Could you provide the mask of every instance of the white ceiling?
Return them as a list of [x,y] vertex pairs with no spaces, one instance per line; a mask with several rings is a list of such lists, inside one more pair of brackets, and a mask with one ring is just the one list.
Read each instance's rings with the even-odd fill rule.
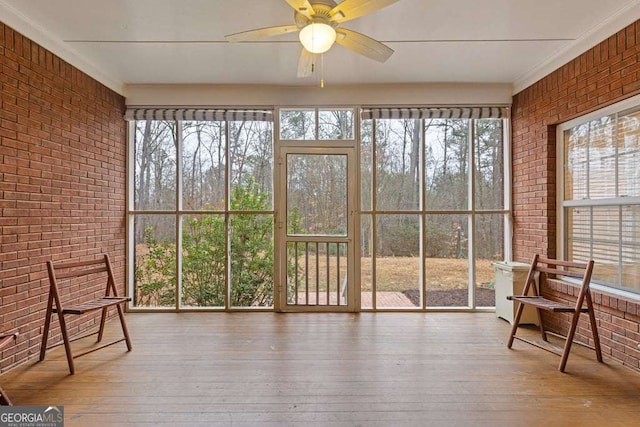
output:
[[[297,79],[296,68],[300,47],[295,33],[257,43],[230,44],[223,39],[226,34],[267,26],[293,23],[293,9],[283,0],[0,0],[0,19],[109,86],[121,92],[124,85],[168,83],[299,85],[317,85],[317,77]],[[389,45],[396,53],[385,63],[381,64],[360,56],[336,45],[324,56],[324,79],[332,84],[423,83],[512,83],[516,92],[640,17],[640,0],[400,0],[395,4],[366,16],[344,23],[344,27],[364,33]]]

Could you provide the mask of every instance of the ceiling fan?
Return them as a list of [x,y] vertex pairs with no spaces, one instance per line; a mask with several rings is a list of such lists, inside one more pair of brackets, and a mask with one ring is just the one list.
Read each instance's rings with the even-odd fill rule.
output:
[[334,42],[361,55],[380,62],[384,62],[393,54],[393,50],[384,44],[363,34],[344,28],[340,27],[341,23],[360,17],[397,2],[399,0],[345,0],[339,3],[333,0],[285,0],[294,10],[294,24],[269,27],[241,32],[224,36],[229,42],[247,42],[294,32],[300,31],[299,38],[303,46],[298,63],[298,77],[307,77],[313,73],[316,56],[329,50]]

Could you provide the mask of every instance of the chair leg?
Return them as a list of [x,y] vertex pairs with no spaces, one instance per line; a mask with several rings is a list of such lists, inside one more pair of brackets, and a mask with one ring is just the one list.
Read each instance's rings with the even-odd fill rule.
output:
[[72,351],[71,348],[70,341],[67,330],[64,315],[60,312],[58,313],[59,321],[60,325],[67,359],[70,372],[71,376],[75,374],[75,370]]
[[103,337],[104,330],[107,316],[107,307],[104,307],[102,310],[101,318],[97,342],[101,342],[101,341]]
[[592,334],[594,342],[594,347],[596,355],[598,362],[603,363],[601,348],[598,330],[595,317],[592,300],[590,293],[587,293],[585,297],[587,302],[588,312]]
[[10,406],[14,406],[13,405],[11,401],[8,396],[0,386],[0,405]]
[[523,311],[524,307],[524,303],[518,302],[518,306],[516,310],[516,315],[512,327],[509,340],[507,346],[509,349],[512,347],[517,331]]
[[558,368],[560,372],[564,372],[566,365],[577,327],[578,322],[580,314],[580,311],[578,311],[573,314],[572,318],[572,322],[568,333],[566,339],[565,345],[562,354],[561,361]]
[[44,360],[47,347],[48,336],[49,332],[52,314],[53,300],[53,295],[50,291],[45,319],[43,335],[40,352],[40,356],[39,360],[42,361]]
[[124,313],[123,308],[121,304],[118,304],[117,307],[119,317],[123,333],[125,337],[128,351],[132,351],[132,346],[128,330],[124,316]]

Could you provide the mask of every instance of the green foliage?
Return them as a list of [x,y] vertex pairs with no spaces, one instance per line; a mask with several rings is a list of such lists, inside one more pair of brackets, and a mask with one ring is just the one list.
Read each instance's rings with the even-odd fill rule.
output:
[[[232,306],[258,306],[273,305],[273,267],[274,263],[273,228],[273,221],[270,216],[250,214],[246,215],[235,215],[230,220],[231,290]],[[251,181],[245,186],[236,185],[232,191],[231,203],[232,209],[257,210],[268,210],[268,194],[259,190],[258,184]]]
[[419,240],[420,232],[419,223],[414,218],[404,217],[398,217],[380,224],[378,239],[378,255],[385,256],[403,256],[412,257],[419,256]]
[[[182,304],[186,306],[225,306],[226,275],[225,254],[227,245],[225,217],[218,214],[191,215],[183,222],[182,237]],[[273,221],[269,215],[237,214],[230,218],[229,248],[230,260],[231,306],[264,306],[273,304]],[[136,304],[142,306],[171,306],[175,304],[175,290],[177,282],[175,244],[167,241],[158,241],[154,235],[153,228],[149,227],[145,230],[145,245],[148,249],[147,254],[136,262]],[[257,211],[269,209],[269,194],[260,191],[256,183],[251,179],[246,185],[235,185],[231,195],[231,209]]]
[[287,232],[289,235],[300,234],[303,230],[302,223],[301,225],[302,216],[297,207],[293,207],[288,213],[288,217]]
[[[461,249],[457,244],[457,240],[458,236],[456,228],[452,226],[449,221],[435,220],[425,222],[425,234],[427,243],[425,246],[425,257],[430,258],[461,258]],[[463,248],[466,242],[460,242]]]
[[225,274],[225,225],[223,216],[212,214],[190,216],[183,224],[182,241],[182,304],[189,306],[224,306]]
[[163,306],[171,306],[175,304],[175,294],[173,290],[176,284],[175,263],[175,244],[166,240],[158,241],[155,236],[153,227],[145,227],[144,232],[144,237],[148,252],[148,254],[137,257],[135,274],[136,292],[136,304],[142,306],[154,305]]
[[[287,257],[289,261],[287,263],[287,278],[289,278],[287,282],[287,294],[290,298],[289,303],[295,302],[291,298],[294,293],[295,280],[290,279],[296,276],[296,268],[295,264],[292,260],[296,255],[301,256],[305,253],[302,245],[297,245],[290,242],[287,249]],[[302,216],[297,207],[293,207],[288,213],[287,234],[292,235],[304,233],[305,230],[301,223],[302,219]],[[299,280],[303,279],[304,271],[298,271],[297,275]]]

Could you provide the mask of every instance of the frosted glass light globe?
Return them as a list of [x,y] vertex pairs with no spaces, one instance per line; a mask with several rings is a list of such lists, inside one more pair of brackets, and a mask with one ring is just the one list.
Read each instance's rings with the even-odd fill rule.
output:
[[336,33],[333,27],[324,23],[316,23],[307,24],[300,32],[299,37],[300,41],[306,50],[312,53],[319,54],[323,53],[329,50],[335,41],[336,39]]

